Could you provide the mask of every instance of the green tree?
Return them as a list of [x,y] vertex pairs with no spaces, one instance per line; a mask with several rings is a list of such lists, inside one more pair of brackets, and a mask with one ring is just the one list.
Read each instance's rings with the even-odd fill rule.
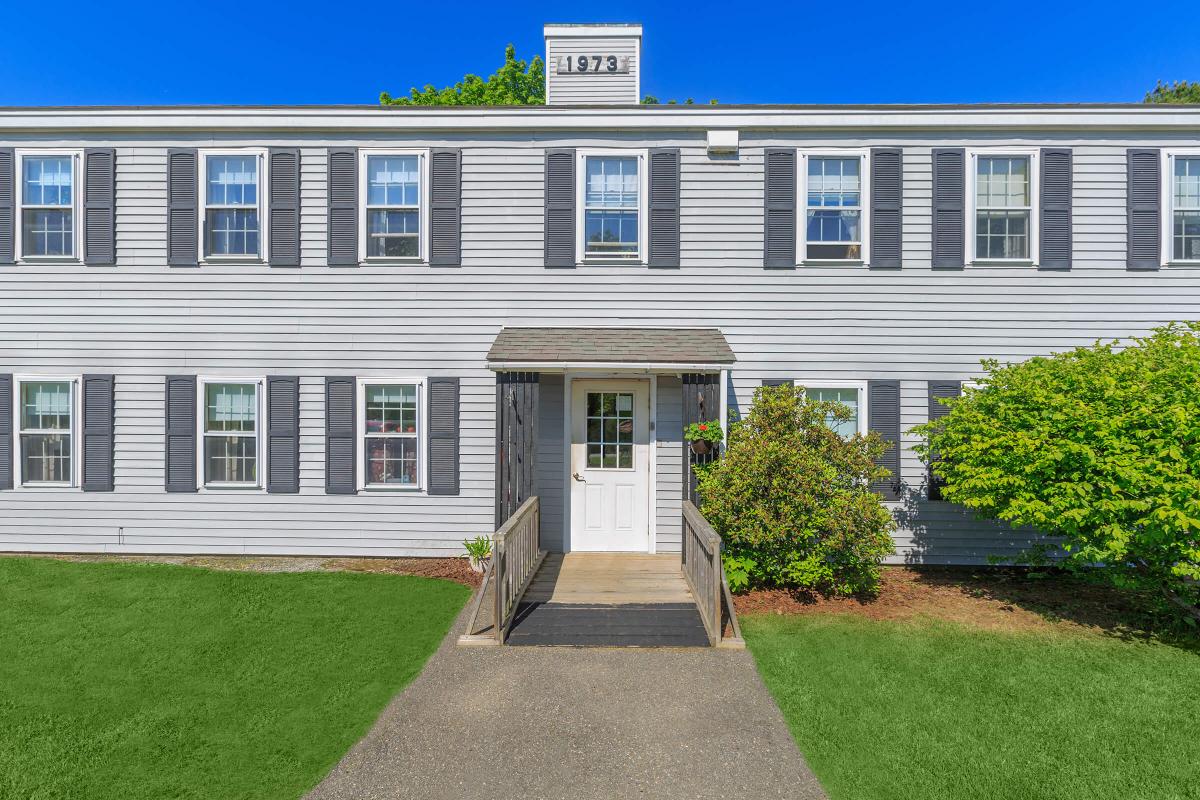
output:
[[422,89],[412,88],[408,97],[393,97],[385,91],[380,94],[380,102],[384,105],[423,106],[477,106],[540,105],[545,103],[545,66],[541,56],[534,56],[530,62],[516,59],[514,46],[510,43],[505,50],[505,61],[498,71],[485,80],[474,74],[468,74],[454,86],[438,89],[428,83]]
[[1200,323],[1190,322],[1156,329],[1150,337],[1136,338],[1123,348],[1108,342],[1010,365],[984,361],[987,377],[980,389],[967,389],[961,398],[948,400],[949,415],[913,429],[928,442],[917,449],[927,459],[935,453],[934,472],[945,481],[942,496],[990,518],[1033,528],[1060,539],[1066,564],[1087,568],[1103,564],[1101,573],[1120,585],[1156,589],[1198,619],[1200,564]]
[[890,474],[874,462],[888,446],[874,433],[844,439],[826,424],[827,420],[848,420],[852,412],[842,404],[809,400],[802,387],[783,386],[757,388],[749,415],[730,426],[727,449],[720,459],[698,470],[702,512],[724,540],[726,568],[735,589],[750,585],[790,587],[844,594],[870,592],[877,587],[881,560],[893,551],[893,517],[869,484]]
[[1200,82],[1179,81],[1169,84],[1159,81],[1154,89],[1146,95],[1144,102],[1155,104],[1200,104]]

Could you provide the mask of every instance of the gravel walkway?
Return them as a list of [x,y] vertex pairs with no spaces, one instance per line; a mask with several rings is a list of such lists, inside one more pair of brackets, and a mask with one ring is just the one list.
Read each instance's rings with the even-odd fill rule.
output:
[[455,647],[462,618],[420,676],[391,702],[373,728],[308,797],[317,799],[366,798],[470,798],[548,800],[552,798],[824,798],[824,794],[796,748],[781,715],[759,677],[748,652],[709,649],[505,648]]

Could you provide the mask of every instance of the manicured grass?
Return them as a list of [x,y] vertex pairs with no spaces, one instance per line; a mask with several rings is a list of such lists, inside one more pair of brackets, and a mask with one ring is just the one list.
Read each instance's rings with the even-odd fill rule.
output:
[[754,616],[743,619],[744,633],[763,677],[785,715],[800,748],[833,800],[918,799],[922,800],[1063,799],[1111,800],[1200,798],[1200,653],[1165,645],[1124,641],[1079,631],[995,632],[935,621],[878,621],[844,615]]
[[260,574],[144,564],[89,564],[30,558],[0,558],[0,798],[297,798],[314,785],[369,727],[391,696],[418,674],[470,594],[463,585],[423,578],[341,573]]

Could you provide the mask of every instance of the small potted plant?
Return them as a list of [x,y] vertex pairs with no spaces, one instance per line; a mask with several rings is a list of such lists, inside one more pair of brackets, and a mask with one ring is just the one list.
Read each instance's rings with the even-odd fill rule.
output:
[[723,441],[724,435],[721,427],[717,419],[704,422],[692,423],[685,428],[684,435],[688,441],[692,452],[699,456],[706,455],[714,450]]
[[471,569],[477,573],[484,572],[492,554],[492,543],[489,537],[481,536],[463,542]]

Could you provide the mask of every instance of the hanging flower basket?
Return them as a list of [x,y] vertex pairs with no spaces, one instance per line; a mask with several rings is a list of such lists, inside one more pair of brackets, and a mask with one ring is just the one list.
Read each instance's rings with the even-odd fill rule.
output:
[[699,439],[690,441],[690,448],[695,455],[702,456],[709,454],[714,449],[714,445],[706,440]]
[[685,428],[684,436],[688,441],[692,452],[698,456],[704,456],[715,451],[725,436],[719,424],[716,420],[704,422],[692,423]]

